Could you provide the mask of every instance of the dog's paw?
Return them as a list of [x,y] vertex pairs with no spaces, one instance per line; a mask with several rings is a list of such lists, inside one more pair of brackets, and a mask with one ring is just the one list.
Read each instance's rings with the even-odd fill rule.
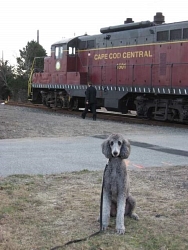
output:
[[131,216],[131,218],[136,219],[134,220],[139,220],[139,216],[135,213],[134,212]]
[[125,228],[120,229],[116,228],[117,235],[118,234],[122,235],[125,234]]

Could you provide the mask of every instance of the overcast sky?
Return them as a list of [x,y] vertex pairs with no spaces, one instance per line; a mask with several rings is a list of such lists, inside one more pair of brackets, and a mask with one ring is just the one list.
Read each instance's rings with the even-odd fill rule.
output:
[[165,17],[165,22],[183,21],[188,20],[187,1],[183,0],[174,1],[170,0],[135,0],[131,1],[123,0],[112,1],[108,0],[27,0],[1,0],[0,7],[0,58],[4,57],[4,60],[9,60],[10,64],[15,64],[15,59],[19,54],[19,50],[26,46],[27,42],[33,40],[37,41],[37,30],[39,30],[39,41],[49,55],[51,44],[59,40],[63,37],[70,37],[82,35],[87,32],[89,35],[98,34],[100,33],[100,28],[103,27],[123,24],[127,17],[132,17],[135,22],[144,21],[148,20],[153,21],[153,17],[156,12],[162,12]]

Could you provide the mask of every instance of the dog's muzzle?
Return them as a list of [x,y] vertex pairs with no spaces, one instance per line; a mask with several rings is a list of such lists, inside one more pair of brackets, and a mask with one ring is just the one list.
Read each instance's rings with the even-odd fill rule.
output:
[[112,152],[112,154],[113,157],[118,157],[119,155],[120,154],[116,151]]

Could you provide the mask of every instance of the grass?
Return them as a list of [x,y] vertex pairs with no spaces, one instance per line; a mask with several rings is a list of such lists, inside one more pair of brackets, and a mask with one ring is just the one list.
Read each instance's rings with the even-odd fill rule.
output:
[[[84,238],[99,230],[99,225],[98,221],[102,175],[102,171],[91,172],[85,171],[53,175],[38,176],[18,175],[0,179],[0,192],[1,196],[0,211],[0,250],[43,250],[50,249],[56,246],[64,244],[70,240]],[[126,235],[117,235],[115,232],[115,218],[111,219],[109,227],[106,232],[90,238],[86,241],[72,244],[64,248],[58,248],[72,250],[76,249],[91,250],[138,250],[181,250],[188,249],[188,210],[187,206],[188,202],[188,172],[187,167],[176,167],[166,168],[153,168],[137,171],[130,171],[131,187],[131,192],[137,200],[137,207],[136,211],[140,218],[139,222],[125,217]]]

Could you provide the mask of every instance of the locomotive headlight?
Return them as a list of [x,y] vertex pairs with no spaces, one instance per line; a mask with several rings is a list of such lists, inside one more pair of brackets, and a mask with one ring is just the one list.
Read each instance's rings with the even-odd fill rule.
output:
[[60,70],[60,68],[61,66],[59,61],[57,61],[56,64],[55,68],[56,66],[56,70]]

